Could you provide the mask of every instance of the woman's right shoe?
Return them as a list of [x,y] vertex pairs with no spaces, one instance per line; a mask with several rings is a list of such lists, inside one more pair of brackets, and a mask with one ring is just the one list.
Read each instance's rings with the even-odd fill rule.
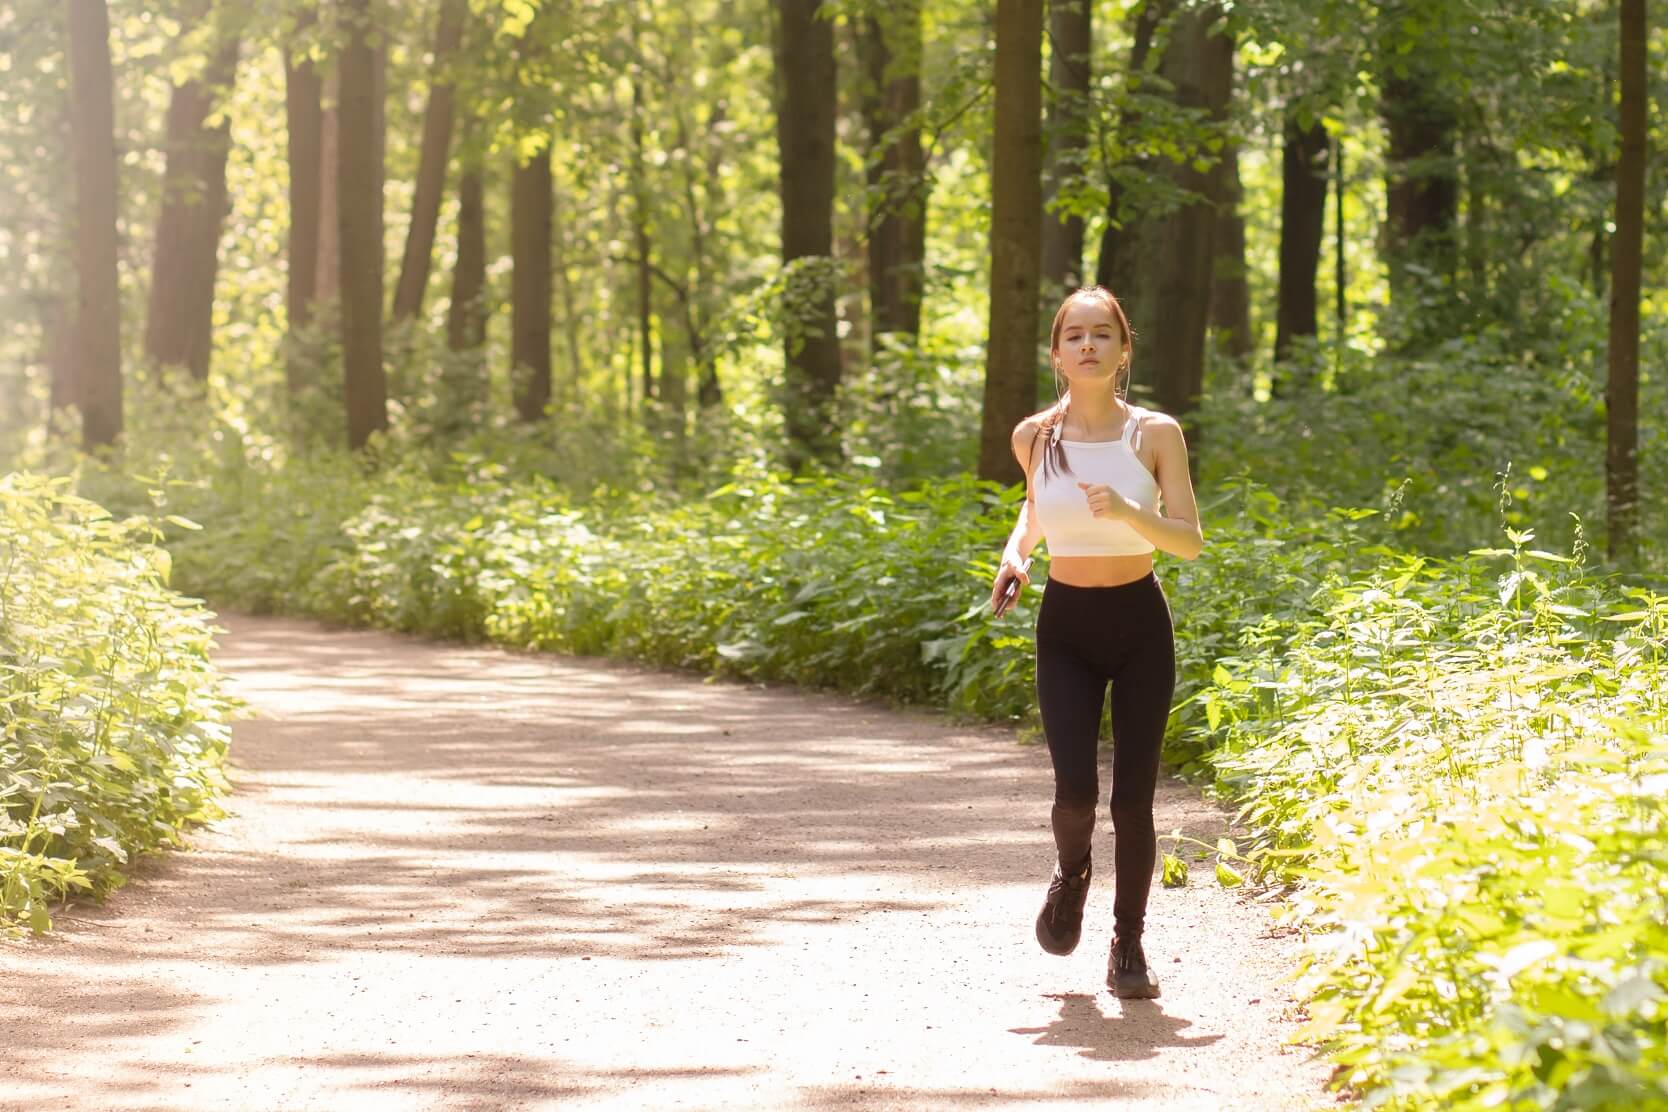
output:
[[1157,976],[1148,968],[1139,933],[1121,937],[1115,933],[1109,960],[1108,985],[1119,998],[1156,998],[1160,994]]
[[1082,917],[1092,871],[1092,860],[1086,857],[1080,870],[1068,877],[1057,860],[1044,904],[1036,920],[1036,937],[1045,951],[1057,955],[1068,955],[1074,950],[1081,936]]

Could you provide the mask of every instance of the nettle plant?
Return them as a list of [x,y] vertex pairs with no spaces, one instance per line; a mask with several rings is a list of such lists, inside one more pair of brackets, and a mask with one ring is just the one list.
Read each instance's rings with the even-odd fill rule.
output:
[[155,544],[157,529],[147,518],[114,519],[98,505],[67,493],[70,480],[16,474],[0,478],[0,770],[0,921],[48,930],[50,904],[78,891],[100,897],[122,884],[135,854],[179,843],[186,825],[219,816],[215,798],[226,789],[222,768],[234,703],[222,692],[222,678],[208,660],[214,630],[202,605],[168,590],[169,556]]
[[1667,595],[1612,583],[1584,569],[1580,533],[1573,557],[1529,548],[1533,533],[1507,529],[1510,547],[1475,550],[1464,560],[1442,565],[1414,555],[1365,577],[1331,583],[1315,600],[1320,622],[1311,634],[1279,645],[1250,643],[1221,665],[1207,698],[1219,742],[1209,759],[1259,834],[1247,854],[1258,876],[1299,881],[1286,912],[1311,937],[1305,973],[1311,1020],[1302,1037],[1325,1042],[1343,1067],[1337,1078],[1373,1108],[1632,1108],[1668,1102],[1668,921],[1661,847],[1668,832]]

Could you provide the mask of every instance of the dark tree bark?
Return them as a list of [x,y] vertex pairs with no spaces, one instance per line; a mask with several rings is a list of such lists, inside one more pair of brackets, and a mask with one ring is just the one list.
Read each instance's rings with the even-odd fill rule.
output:
[[1317,335],[1318,306],[1316,288],[1320,251],[1324,233],[1330,141],[1319,119],[1304,128],[1293,114],[1288,114],[1284,124],[1283,173],[1275,361],[1285,360],[1295,337]]
[[1221,180],[1217,193],[1221,201],[1214,232],[1215,258],[1210,302],[1211,326],[1220,337],[1225,351],[1234,360],[1243,360],[1252,353],[1252,343],[1249,289],[1245,258],[1245,224],[1241,209],[1243,192],[1239,169],[1239,150],[1237,142],[1229,142],[1224,147],[1218,170]]
[[340,137],[339,103],[341,98],[340,81],[341,62],[339,58],[335,67],[322,82],[320,142],[319,240],[315,249],[316,271],[314,286],[314,304],[333,305],[340,296]]
[[1620,149],[1617,164],[1616,230],[1611,253],[1611,267],[1607,393],[1607,549],[1612,560],[1628,560],[1634,555],[1638,494],[1637,444],[1638,440],[1638,375],[1647,130],[1646,113],[1647,81],[1646,43],[1647,21],[1645,0],[1621,0],[1619,17],[1620,39]]
[[[835,59],[832,21],[818,16],[824,6],[820,0],[778,0],[777,83],[780,94],[778,116],[783,263],[791,267],[797,260],[832,257],[832,219],[835,170]],[[832,403],[842,376],[833,285],[801,269],[793,271],[784,298],[791,317],[785,329],[785,452],[789,467],[796,475],[814,461],[837,461],[841,445],[832,423]]]
[[69,58],[73,154],[76,186],[76,263],[78,286],[76,321],[76,396],[82,414],[83,446],[88,449],[114,444],[123,429],[123,414],[117,233],[118,195],[112,71],[107,4],[103,0],[68,0]]
[[[679,105],[676,111],[678,149],[682,155],[684,200],[690,227],[692,280],[683,285],[677,292],[682,309],[690,356],[696,366],[698,403],[703,406],[720,402],[715,366],[716,358],[710,349],[707,336],[707,319],[704,296],[707,286],[707,239],[710,233],[710,205],[701,204],[701,191],[697,189],[697,161],[689,142],[689,127],[683,105]],[[720,169],[716,164],[709,164],[706,194],[710,200],[713,180]],[[721,102],[712,109],[708,127],[722,119],[723,107]],[[716,144],[712,149],[714,159],[719,156]],[[714,395],[709,402],[709,389]],[[680,410],[679,421],[685,419]]]
[[[1107,260],[1104,240],[1102,266],[1110,266],[1122,289],[1114,287],[1137,334],[1132,375],[1151,384],[1159,408],[1183,419],[1191,446],[1202,448],[1202,432],[1187,417],[1197,406],[1201,395],[1217,224],[1222,178],[1214,164],[1201,171],[1191,161],[1178,165],[1165,161],[1150,168],[1173,186],[1196,196],[1172,210],[1131,222],[1110,239],[1114,258]],[[1168,17],[1168,33],[1157,71],[1173,89],[1169,95],[1180,109],[1202,110],[1210,120],[1225,119],[1231,83],[1232,36],[1225,30],[1222,8],[1212,5],[1178,10]]]
[[77,371],[77,363],[79,356],[77,338],[78,294],[63,293],[44,298],[41,311],[43,347],[41,357],[49,373],[49,407],[52,413],[79,405]]
[[1335,314],[1338,342],[1342,343],[1346,335],[1348,322],[1347,295],[1346,228],[1344,209],[1346,182],[1343,161],[1343,147],[1341,139],[1333,141],[1333,149],[1335,217],[1334,221],[1335,287]]
[[[286,116],[288,139],[290,225],[288,231],[286,315],[292,333],[310,324],[316,291],[320,230],[322,127],[321,82],[313,63],[301,56],[292,42],[286,49]],[[292,395],[303,387],[304,366],[293,352],[286,362],[287,384]],[[311,11],[303,11],[298,32],[304,31],[316,21]]]
[[[1054,0],[1050,5],[1051,42],[1050,85],[1053,93],[1046,132],[1048,165],[1044,177],[1044,208],[1056,198],[1061,183],[1072,175],[1080,161],[1089,139],[1089,123],[1092,35],[1092,0]],[[1084,219],[1080,216],[1044,212],[1041,254],[1041,278],[1045,300],[1055,294],[1063,296],[1083,284]]]
[[645,403],[657,395],[654,373],[654,341],[652,329],[652,261],[650,257],[650,220],[644,140],[642,82],[640,76],[635,76],[632,89],[631,127],[633,142],[633,218],[636,253],[636,284],[639,345],[642,379],[642,396]]
[[339,64],[338,142],[337,146],[341,328],[349,447],[362,449],[373,432],[386,428],[386,379],[382,360],[383,252],[383,166],[380,158],[377,53],[371,44],[371,0],[343,0],[341,10],[348,39]]
[[922,17],[920,0],[899,0],[885,10],[864,17],[859,37],[864,66],[864,114],[869,143],[867,178],[875,202],[869,213],[868,259],[872,340],[887,331],[918,335],[924,276],[925,208],[924,158],[919,127],[907,127],[888,142],[885,137],[921,108]]
[[[1123,227],[1128,215],[1122,211],[1124,190],[1120,181],[1114,177],[1110,183],[1106,225],[1102,233],[1097,262],[1096,283],[1110,290],[1121,299],[1134,280],[1140,253],[1121,249],[1125,242],[1137,235],[1139,229]],[[1130,15],[1132,44],[1128,68],[1128,85],[1132,91],[1138,88],[1146,71],[1156,31],[1177,5],[1177,0],[1147,0]],[[1131,107],[1120,110],[1115,142],[1133,135],[1140,122],[1139,112]]]
[[996,26],[994,150],[1001,156],[993,159],[989,323],[978,476],[1008,485],[1025,480],[1010,447],[1015,425],[1035,410],[1039,382],[1038,295],[1042,215],[1041,54],[1043,7],[1041,0],[997,0]]
[[[1389,267],[1392,302],[1411,293],[1410,264],[1416,264],[1442,278],[1453,279],[1457,258],[1456,234],[1458,186],[1454,155],[1458,123],[1455,109],[1443,87],[1443,60],[1423,43],[1409,55],[1387,50],[1388,67],[1382,75],[1380,111],[1387,133],[1386,170],[1387,177],[1385,257]],[[1431,0],[1402,0],[1386,4],[1380,11],[1387,27],[1400,28],[1404,13],[1421,11]]]
[[522,421],[540,421],[551,398],[551,302],[553,181],[550,150],[547,145],[514,170],[512,186],[512,360],[516,409]]
[[575,301],[569,270],[568,227],[565,221],[560,196],[553,192],[551,213],[554,277],[559,286],[557,293],[561,299],[564,335],[568,353],[569,362],[564,379],[567,385],[565,396],[577,397],[586,368],[580,334],[580,320]]
[[391,315],[396,323],[415,317],[421,310],[431,267],[433,247],[449,161],[454,115],[454,90],[447,70],[459,46],[468,9],[467,0],[442,0],[434,51],[434,70],[425,117],[410,222]]
[[476,350],[482,346],[485,339],[486,313],[482,298],[485,287],[486,268],[484,198],[484,186],[481,168],[477,165],[465,165],[460,173],[457,230],[458,245],[448,315],[448,347],[454,351]]
[[[227,208],[226,164],[230,146],[229,125],[225,118],[211,126],[206,123],[218,100],[234,81],[240,43],[232,37],[220,46],[201,77],[174,88],[167,117],[167,154],[161,210],[158,218],[145,340],[146,355],[159,366],[185,366],[195,380],[206,380],[212,347],[213,303],[220,237]],[[205,5],[202,18],[213,18]]]

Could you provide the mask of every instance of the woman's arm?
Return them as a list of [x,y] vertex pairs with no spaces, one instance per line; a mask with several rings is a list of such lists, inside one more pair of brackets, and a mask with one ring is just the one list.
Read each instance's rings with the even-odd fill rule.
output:
[[1036,522],[1033,500],[1029,496],[1020,504],[1017,520],[1003,552],[1003,561],[1018,565],[1027,558],[1041,540],[1043,535],[1040,527]]
[[1161,550],[1187,560],[1196,559],[1201,552],[1203,539],[1192,485],[1184,436],[1179,423],[1167,415],[1153,414],[1144,420],[1142,432],[1154,439],[1157,479],[1166,513],[1162,515],[1145,509],[1108,486],[1079,483],[1088,493],[1091,509],[1095,516],[1124,520],[1137,532]]

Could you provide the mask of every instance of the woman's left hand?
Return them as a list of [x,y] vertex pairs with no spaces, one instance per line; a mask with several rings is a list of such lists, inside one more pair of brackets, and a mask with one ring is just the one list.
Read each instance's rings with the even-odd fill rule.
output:
[[1109,520],[1123,520],[1129,518],[1137,508],[1137,505],[1109,485],[1078,482],[1078,486],[1085,491],[1090,509],[1094,517]]

